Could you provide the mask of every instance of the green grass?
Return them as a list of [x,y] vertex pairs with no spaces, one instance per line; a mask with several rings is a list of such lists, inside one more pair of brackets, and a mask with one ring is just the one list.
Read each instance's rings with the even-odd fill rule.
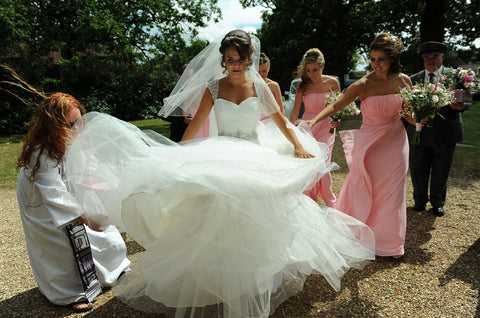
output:
[[464,125],[464,140],[462,144],[468,145],[476,147],[480,147],[480,120],[479,122],[480,114],[480,101],[475,101],[470,109],[462,114],[463,121]]
[[463,142],[457,145],[454,158],[453,167],[467,172],[469,171],[478,173],[480,169],[480,121],[478,120],[480,117],[480,101],[475,101],[470,109],[462,114],[464,133],[464,138]]
[[17,159],[21,152],[21,140],[25,137],[22,135],[13,135],[9,136],[0,136],[0,186],[1,188],[5,187],[12,188],[16,186],[16,182],[18,174],[18,172],[16,169]]
[[144,120],[132,121],[131,123],[133,124],[142,130],[152,130],[165,136],[168,137],[170,133],[169,126],[170,128],[170,123],[162,120],[160,119],[151,119],[149,120]]
[[[469,111],[463,113],[464,129],[464,141],[457,146],[453,165],[455,169],[459,169],[465,171],[476,170],[480,170],[480,120],[480,101],[475,101]],[[22,135],[13,135],[9,136],[0,136],[0,188],[15,188],[18,172],[16,169],[16,161],[21,151],[21,140],[25,137]],[[153,130],[165,136],[169,136],[169,123],[160,119],[135,121],[130,122],[143,130]],[[337,136],[333,152],[333,161],[339,163],[342,168],[341,170],[346,169],[346,165],[343,156],[343,151],[341,142]],[[359,127],[361,121],[355,116],[342,123],[342,129],[350,129]]]

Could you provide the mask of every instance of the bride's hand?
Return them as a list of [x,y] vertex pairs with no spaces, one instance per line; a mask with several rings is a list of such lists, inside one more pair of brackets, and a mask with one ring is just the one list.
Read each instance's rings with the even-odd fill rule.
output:
[[307,120],[303,121],[306,122],[308,124],[309,128],[313,127],[316,123],[315,123],[314,119],[310,119],[312,120]]
[[294,152],[294,156],[297,158],[314,158],[314,156],[306,151],[302,146],[297,146],[299,147],[295,147]]

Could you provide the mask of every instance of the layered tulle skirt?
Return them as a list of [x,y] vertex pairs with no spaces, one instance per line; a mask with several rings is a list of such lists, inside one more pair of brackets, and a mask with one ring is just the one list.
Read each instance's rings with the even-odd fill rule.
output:
[[106,115],[95,113],[87,115],[84,125],[68,151],[66,166],[71,188],[94,222],[117,225],[145,248],[144,252],[116,287],[117,296],[131,305],[145,311],[163,312],[172,317],[267,317],[283,300],[302,289],[305,278],[312,273],[322,274],[335,290],[339,290],[341,277],[352,267],[361,267],[367,260],[374,259],[374,238],[370,229],[362,223],[336,210],[320,206],[302,193],[332,168],[326,161],[328,151],[325,145],[319,144],[312,151],[317,156],[312,159],[298,159],[248,141],[225,137],[210,138],[182,145],[176,145],[156,133],[142,132],[133,126]]

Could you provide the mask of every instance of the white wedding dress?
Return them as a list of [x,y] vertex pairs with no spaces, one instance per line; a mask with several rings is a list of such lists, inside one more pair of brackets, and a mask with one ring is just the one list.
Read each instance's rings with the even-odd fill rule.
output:
[[[301,192],[316,183],[332,167],[326,163],[327,145],[317,143],[311,135],[297,131],[303,141],[313,140],[307,148],[317,157],[310,159],[298,159],[293,156],[293,148],[278,140],[264,127],[259,127],[260,97],[251,97],[238,105],[222,99],[215,99],[214,110],[220,136],[178,145],[155,133],[144,133],[131,125],[104,114],[94,113],[87,114],[83,130],[69,149],[67,174],[86,209],[106,224],[112,223],[122,228],[147,250],[116,285],[117,296],[140,310],[166,313],[168,317],[268,317],[283,300],[301,290],[306,277],[313,273],[323,275],[335,290],[339,291],[341,277],[352,267],[360,267],[368,260],[374,259],[374,238],[370,229],[362,223],[336,210],[320,206]],[[277,129],[277,139],[287,141]],[[289,149],[291,154],[279,155]],[[101,203],[106,210],[98,208]]]

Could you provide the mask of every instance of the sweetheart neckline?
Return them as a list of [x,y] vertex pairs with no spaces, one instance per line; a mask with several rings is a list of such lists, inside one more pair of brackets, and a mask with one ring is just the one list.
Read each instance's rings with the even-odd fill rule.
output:
[[257,98],[257,96],[252,96],[250,97],[249,97],[245,99],[241,102],[238,104],[229,100],[222,98],[217,98],[217,100],[222,100],[234,105],[238,107],[239,106],[243,103],[253,98]]

